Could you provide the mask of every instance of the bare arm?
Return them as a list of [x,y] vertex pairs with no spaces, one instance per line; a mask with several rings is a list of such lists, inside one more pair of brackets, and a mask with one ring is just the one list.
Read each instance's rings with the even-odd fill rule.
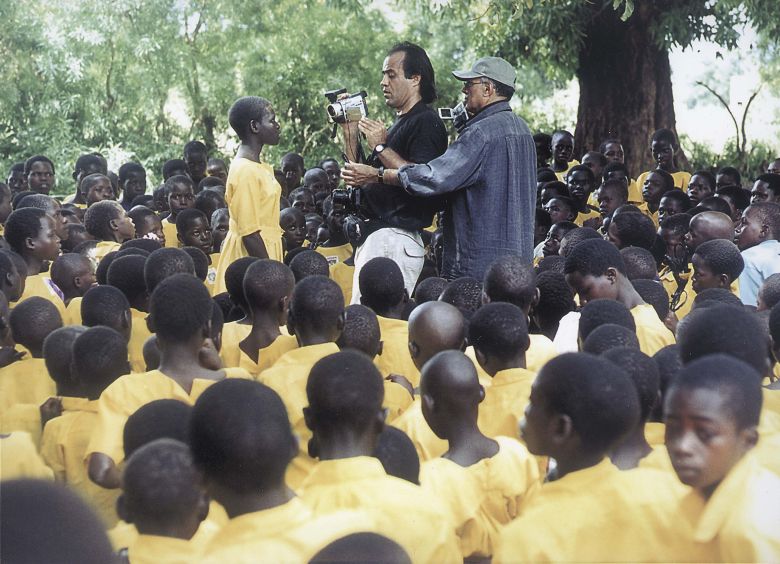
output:
[[115,489],[120,487],[120,473],[114,461],[106,454],[95,452],[90,455],[88,461],[88,475],[91,481],[100,486],[107,489]]
[[255,232],[241,238],[249,256],[263,259],[268,257],[268,253],[263,240],[262,239],[259,232]]

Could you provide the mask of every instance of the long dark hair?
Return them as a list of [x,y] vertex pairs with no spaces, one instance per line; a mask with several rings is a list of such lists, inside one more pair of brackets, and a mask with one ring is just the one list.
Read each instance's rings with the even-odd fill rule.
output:
[[423,103],[429,104],[436,100],[438,96],[436,91],[435,82],[435,73],[430,60],[425,50],[421,47],[410,42],[404,42],[394,45],[388,52],[388,56],[397,52],[404,52],[405,55],[403,65],[405,78],[409,79],[415,75],[421,76],[420,85],[420,92]]

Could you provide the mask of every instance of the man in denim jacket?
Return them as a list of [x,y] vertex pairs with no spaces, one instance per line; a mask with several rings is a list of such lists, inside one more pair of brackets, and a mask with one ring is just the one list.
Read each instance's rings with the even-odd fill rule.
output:
[[[422,198],[447,196],[447,204],[443,222],[444,246],[442,276],[448,279],[470,276],[481,280],[488,267],[496,258],[508,254],[518,255],[532,261],[534,217],[536,201],[536,153],[533,138],[525,122],[511,111],[509,100],[513,94],[516,75],[514,68],[505,60],[497,57],[486,57],[478,60],[470,70],[453,72],[454,76],[464,82],[465,107],[470,116],[457,139],[443,155],[425,164],[404,165],[397,170],[384,170],[384,182],[389,190],[403,188],[408,193]],[[365,165],[348,165],[343,174],[347,180],[373,174]]]

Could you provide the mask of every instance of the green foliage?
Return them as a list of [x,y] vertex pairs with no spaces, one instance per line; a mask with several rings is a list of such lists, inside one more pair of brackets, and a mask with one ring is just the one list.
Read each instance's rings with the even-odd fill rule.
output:
[[724,146],[723,150],[719,153],[712,148],[709,144],[697,142],[683,134],[680,138],[681,145],[688,158],[691,170],[708,170],[714,172],[725,166],[733,166],[739,169],[746,183],[764,172],[769,163],[776,157],[775,150],[767,143],[760,141],[751,142],[743,160],[740,153],[739,146],[735,138],[730,138]]

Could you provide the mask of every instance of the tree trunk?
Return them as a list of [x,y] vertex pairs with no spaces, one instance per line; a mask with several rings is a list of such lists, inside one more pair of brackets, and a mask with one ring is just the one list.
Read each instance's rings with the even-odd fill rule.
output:
[[[650,148],[650,137],[655,129],[668,128],[676,131],[670,65],[667,49],[657,46],[650,31],[650,26],[656,15],[652,2],[635,2],[636,10],[626,23],[620,20],[618,12],[599,3],[591,3],[591,16],[580,51],[577,75],[580,87],[577,127],[575,135],[575,155],[579,156],[590,150],[597,150],[604,139],[615,137],[621,139],[625,154],[625,161],[633,178],[654,166]],[[688,164],[681,152],[678,156],[678,164],[683,168]]]

